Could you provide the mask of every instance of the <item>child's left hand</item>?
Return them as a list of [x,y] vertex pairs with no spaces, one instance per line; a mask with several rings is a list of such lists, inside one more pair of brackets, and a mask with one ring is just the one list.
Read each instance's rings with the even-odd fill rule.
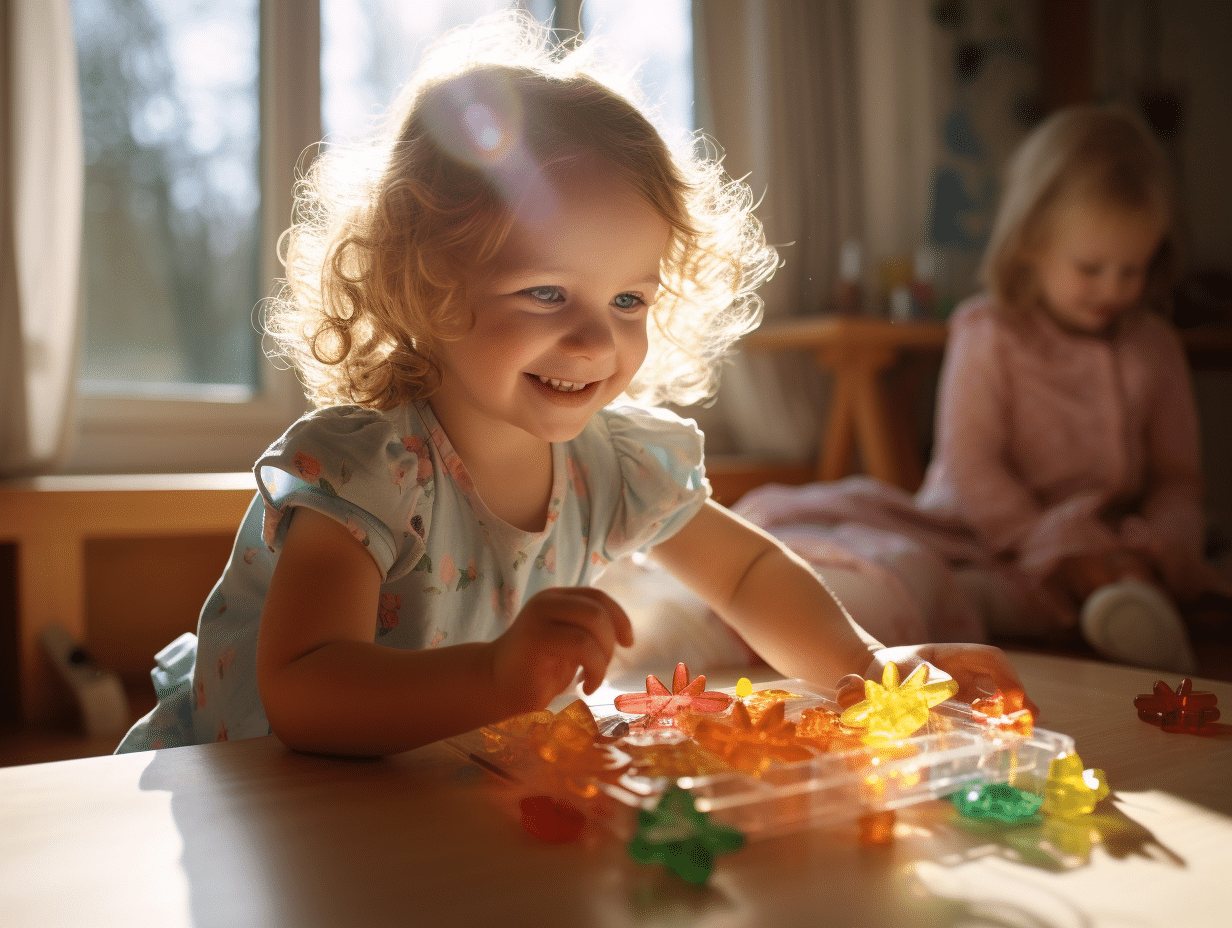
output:
[[1040,710],[1026,695],[1019,676],[1000,649],[988,644],[932,644],[886,648],[876,652],[873,660],[862,676],[850,674],[837,681],[838,701],[843,709],[864,699],[864,679],[880,680],[886,663],[895,662],[904,680],[920,663],[927,663],[941,674],[932,673],[930,680],[952,677],[959,685],[958,699],[971,702],[1000,690],[1005,697],[1007,712],[1026,707],[1037,718]]

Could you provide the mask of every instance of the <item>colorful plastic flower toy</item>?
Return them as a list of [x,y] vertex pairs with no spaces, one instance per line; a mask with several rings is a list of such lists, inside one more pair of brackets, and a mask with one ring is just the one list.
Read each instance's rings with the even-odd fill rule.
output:
[[1013,825],[1034,820],[1043,802],[1043,798],[1003,783],[997,783],[971,787],[952,794],[950,800],[963,816],[980,821],[990,821]]
[[796,739],[796,724],[785,720],[785,704],[778,700],[755,723],[743,703],[735,702],[729,723],[717,720],[703,719],[698,723],[693,735],[695,741],[737,769],[756,774],[767,768],[773,760],[791,762],[809,759],[813,754]]
[[955,695],[958,690],[958,683],[952,679],[928,684],[928,666],[922,663],[900,684],[900,675],[896,664],[890,662],[885,666],[881,685],[871,680],[865,680],[865,700],[846,709],[841,716],[841,723],[850,728],[867,729],[863,739],[872,743],[909,737],[921,728],[927,721],[931,707]]
[[1185,677],[1174,692],[1162,679],[1154,684],[1153,693],[1135,696],[1134,703],[1141,720],[1160,726],[1163,731],[1197,734],[1201,732],[1220,717],[1216,694],[1208,692],[1192,692],[1192,680]]
[[848,729],[843,726],[838,712],[820,706],[803,709],[796,726],[796,738],[824,752],[837,752],[859,750],[862,746],[861,741]]
[[632,757],[609,744],[596,743],[596,734],[568,718],[558,717],[546,730],[538,729],[532,739],[537,755],[549,765],[539,772],[538,778],[550,791],[564,789],[571,793],[588,798],[599,792],[595,780],[615,782],[630,763]]
[[1088,814],[1093,811],[1097,803],[1109,794],[1109,789],[1104,771],[1097,769],[1083,769],[1081,758],[1075,753],[1052,760],[1045,789],[1045,796],[1041,809],[1043,813],[1067,818]]
[[674,781],[680,777],[696,777],[731,771],[730,765],[705,750],[681,730],[673,728],[636,729],[620,741],[620,748],[629,754],[632,760],[627,772],[630,777],[651,778],[666,778]]
[[1031,736],[1033,729],[1033,716],[1028,709],[1020,709],[1007,713],[1005,709],[1005,698],[1000,690],[996,690],[991,697],[976,700],[972,705],[972,719],[982,724],[991,735],[1011,735],[1019,737]]
[[755,692],[740,700],[755,722],[765,712],[771,708],[777,703],[782,703],[788,700],[801,698],[801,694],[794,693],[779,689],[768,689]]
[[678,876],[692,883],[700,884],[709,879],[715,856],[737,850],[744,845],[744,835],[738,830],[712,822],[707,814],[697,811],[692,796],[678,786],[666,791],[654,809],[638,811],[638,830],[628,848],[631,858],[640,864],[661,863]]
[[674,717],[686,709],[703,713],[723,712],[732,704],[732,697],[725,693],[704,691],[706,678],[702,674],[690,681],[687,667],[683,662],[677,664],[673,678],[673,686],[671,691],[654,675],[647,676],[645,693],[627,693],[617,696],[614,701],[615,707],[621,712],[642,715],[644,725],[649,726]]

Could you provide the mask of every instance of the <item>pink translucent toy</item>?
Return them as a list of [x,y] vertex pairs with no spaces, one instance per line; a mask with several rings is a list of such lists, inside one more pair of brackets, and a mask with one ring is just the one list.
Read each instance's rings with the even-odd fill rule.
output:
[[708,692],[704,690],[706,679],[702,674],[690,681],[687,667],[683,662],[677,664],[673,678],[673,686],[671,691],[654,675],[647,676],[645,693],[629,693],[618,695],[614,701],[616,709],[625,713],[643,715],[645,724],[649,725],[678,716],[684,710],[703,713],[723,712],[732,704],[732,696],[718,692]]

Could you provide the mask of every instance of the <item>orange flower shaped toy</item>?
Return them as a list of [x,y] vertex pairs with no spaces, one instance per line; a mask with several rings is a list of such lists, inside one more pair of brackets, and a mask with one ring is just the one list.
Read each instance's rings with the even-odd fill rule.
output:
[[[556,713],[545,709],[512,717],[481,729],[485,754],[490,761],[504,768],[522,770],[535,766],[541,759],[555,764],[557,755],[568,758],[574,755],[588,755],[596,770],[603,771],[612,765],[612,758],[598,759],[598,752],[616,739],[601,734],[589,706],[579,698]],[[576,759],[565,761],[566,766],[577,767]]]
[[1109,787],[1103,770],[1095,769],[1084,770],[1081,758],[1075,753],[1051,760],[1045,791],[1045,796],[1041,812],[1066,818],[1090,814],[1098,803],[1109,794]]
[[846,709],[841,716],[841,723],[850,728],[866,729],[863,738],[867,744],[909,737],[927,723],[931,707],[955,695],[958,690],[958,683],[952,679],[928,684],[928,666],[922,663],[900,684],[900,675],[897,665],[891,662],[885,666],[881,685],[871,680],[865,680],[865,700]]
[[537,731],[534,740],[538,756],[548,764],[539,777],[545,787],[566,790],[571,793],[588,799],[598,793],[597,781],[615,782],[629,765],[632,757],[609,744],[596,743],[596,733],[568,718],[558,717],[547,729]]
[[633,731],[620,741],[620,748],[631,756],[632,760],[627,772],[629,777],[651,779],[666,778],[674,781],[681,777],[697,777],[731,771],[731,767],[713,754],[706,751],[681,729],[660,727]]
[[713,713],[725,711],[732,703],[732,697],[725,693],[704,691],[706,677],[702,674],[690,681],[687,666],[682,662],[676,665],[671,691],[654,675],[647,676],[645,693],[627,693],[617,696],[614,701],[615,708],[623,713],[643,715],[642,724],[646,727],[661,724],[673,724],[672,720],[684,710],[701,713]]
[[804,709],[797,723],[796,735],[799,740],[807,742],[824,752],[838,752],[859,750],[862,746],[861,741],[848,729],[841,724],[839,712],[818,706]]
[[991,697],[976,700],[972,705],[972,719],[983,725],[987,733],[995,737],[1006,736],[1026,737],[1031,735],[1033,730],[1033,716],[1029,710],[1022,708],[1006,713],[1005,698],[1000,690],[996,690]]
[[773,708],[774,704],[800,698],[803,695],[780,689],[768,689],[753,692],[740,700],[748,710],[751,718],[755,721],[767,710]]
[[756,774],[764,770],[775,760],[790,762],[805,760],[814,755],[797,740],[795,723],[785,720],[785,707],[783,701],[776,702],[754,723],[745,705],[738,702],[733,705],[730,723],[709,719],[699,721],[693,735],[695,741],[737,769],[746,772]]

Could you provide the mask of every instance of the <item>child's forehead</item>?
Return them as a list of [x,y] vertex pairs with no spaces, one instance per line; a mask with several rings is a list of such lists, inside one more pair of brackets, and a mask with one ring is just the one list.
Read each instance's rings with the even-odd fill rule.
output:
[[1057,204],[1045,222],[1044,234],[1049,237],[1074,241],[1088,240],[1094,237],[1157,237],[1164,233],[1167,218],[1158,210],[1146,205],[1136,206],[1109,202],[1091,198],[1073,198]]
[[509,233],[489,264],[494,273],[569,271],[607,266],[613,273],[642,280],[657,280],[659,266],[667,247],[671,226],[647,200],[625,183],[602,176],[575,177],[567,183],[553,184],[548,199],[531,205],[534,209],[513,209]]

